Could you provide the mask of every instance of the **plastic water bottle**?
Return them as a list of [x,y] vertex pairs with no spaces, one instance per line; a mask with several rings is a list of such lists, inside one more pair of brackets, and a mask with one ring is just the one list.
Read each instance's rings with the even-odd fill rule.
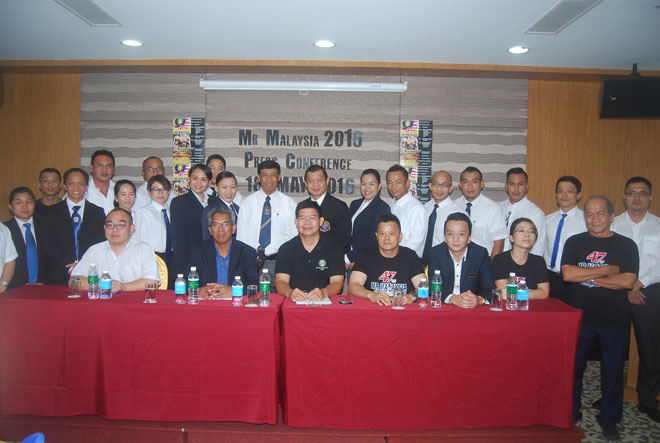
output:
[[108,271],[104,270],[102,273],[100,281],[100,299],[110,299],[112,296],[112,280],[110,275]]
[[235,276],[235,279],[232,284],[232,306],[242,306],[243,300],[243,284],[240,276]]
[[99,299],[100,295],[99,280],[98,272],[96,263],[91,263],[88,272],[88,298],[94,300]]
[[260,295],[259,302],[259,306],[266,307],[270,306],[270,296],[271,284],[269,275],[267,269],[263,269],[261,275],[259,279],[259,289]]
[[431,308],[442,308],[442,279],[441,275],[440,270],[435,270],[433,278],[431,285]]
[[506,310],[517,310],[517,305],[516,298],[518,287],[516,280],[515,273],[511,272],[509,276],[507,284],[507,291]]
[[529,310],[529,290],[527,286],[524,278],[521,278],[517,288],[517,309],[520,310],[525,311]]
[[195,305],[199,303],[199,276],[197,272],[197,269],[194,265],[190,268],[190,272],[188,276],[188,304],[192,304]]
[[186,282],[182,274],[177,274],[177,278],[175,281],[175,304],[186,304]]
[[427,281],[425,278],[422,278],[419,284],[417,289],[418,301],[418,308],[428,308],[429,289]]

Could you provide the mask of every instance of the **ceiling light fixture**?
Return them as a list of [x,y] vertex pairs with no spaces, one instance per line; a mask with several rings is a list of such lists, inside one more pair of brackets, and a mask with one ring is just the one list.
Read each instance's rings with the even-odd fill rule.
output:
[[314,46],[321,48],[331,48],[337,45],[336,44],[336,43],[329,40],[318,40],[318,41],[313,42]]
[[401,83],[372,83],[350,82],[316,82],[294,81],[240,81],[208,80],[200,79],[200,87],[205,90],[263,91],[315,91],[338,92],[348,91],[357,92],[388,92],[399,93],[407,91],[407,82]]
[[507,49],[507,51],[511,54],[519,55],[522,54],[529,52],[529,48],[524,46],[514,46]]
[[126,46],[133,47],[139,47],[143,46],[143,43],[141,41],[130,39],[126,40],[123,40],[121,43]]

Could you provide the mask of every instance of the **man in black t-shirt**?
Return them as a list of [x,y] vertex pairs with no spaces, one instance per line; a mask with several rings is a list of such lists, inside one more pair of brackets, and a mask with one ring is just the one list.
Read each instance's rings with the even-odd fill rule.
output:
[[606,439],[618,439],[617,422],[621,420],[623,399],[623,368],[627,350],[630,315],[630,309],[627,294],[637,278],[639,263],[637,247],[632,240],[611,231],[610,226],[614,217],[614,207],[611,201],[603,196],[597,195],[589,198],[585,203],[584,212],[588,232],[570,237],[566,242],[562,258],[562,272],[564,280],[572,283],[572,305],[584,311],[576,351],[573,406],[573,421],[579,420],[582,416],[580,411],[583,375],[589,353],[599,342],[601,353],[601,375],[602,409],[597,418]]
[[320,235],[320,228],[324,221],[319,204],[310,200],[305,200],[297,204],[295,222],[299,235],[280,246],[275,267],[275,284],[278,293],[294,301],[310,300],[319,301],[329,296],[339,294],[343,288],[345,268],[343,258],[343,250],[332,241]]
[[406,247],[399,246],[402,236],[400,222],[395,215],[387,213],[380,216],[377,225],[377,245],[363,250],[357,258],[350,277],[349,286],[349,294],[368,299],[380,305],[391,305],[390,294],[399,289],[403,295],[394,301],[397,304],[409,304],[415,300],[413,292],[425,275],[423,263],[415,251]]

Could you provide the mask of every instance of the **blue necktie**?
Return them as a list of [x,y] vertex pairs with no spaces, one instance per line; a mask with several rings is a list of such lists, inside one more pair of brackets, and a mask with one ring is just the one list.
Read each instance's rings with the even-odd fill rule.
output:
[[468,216],[471,216],[471,208],[472,204],[471,202],[467,202],[466,207],[466,211]]
[[434,232],[434,228],[437,218],[437,212],[438,204],[436,203],[430,216],[429,215],[427,234],[424,248],[423,253],[423,263],[428,264],[429,257],[429,253],[431,248],[433,237]]
[[263,206],[262,213],[260,229],[259,240],[259,244],[265,248],[271,243],[271,213],[270,196],[266,196],[266,199]]
[[37,282],[38,268],[38,263],[37,248],[35,239],[30,229],[31,223],[24,223],[23,225],[25,229],[26,255],[28,271],[28,279],[30,284],[34,284]]
[[77,205],[73,207],[72,222],[73,226],[73,230],[75,243],[76,255],[76,259],[80,259],[79,250],[79,242],[78,235],[80,230],[82,219],[78,212],[81,206]]
[[172,244],[171,227],[166,208],[165,207],[162,211],[164,217],[164,221],[166,229],[166,238],[165,261],[169,267],[171,261],[172,251]]
[[238,220],[239,209],[240,209],[238,205],[234,203],[231,203],[230,206],[233,211],[235,215],[236,221]]
[[560,241],[561,233],[564,223],[567,214],[563,213],[560,221],[558,225],[555,238],[551,260],[551,269],[555,268],[556,261],[558,253],[559,245]]

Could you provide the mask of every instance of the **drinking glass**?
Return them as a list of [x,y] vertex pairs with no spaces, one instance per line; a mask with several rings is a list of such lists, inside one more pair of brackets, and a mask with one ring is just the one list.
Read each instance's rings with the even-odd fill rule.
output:
[[492,295],[491,300],[491,305],[490,310],[495,311],[503,311],[502,302],[502,290],[498,289],[493,289],[491,292]]
[[258,306],[258,286],[256,285],[248,285],[247,288],[247,294],[246,292],[247,300],[246,307],[254,307]]
[[158,282],[152,281],[150,281],[145,283],[145,298],[144,303],[155,303],[157,302],[156,297],[156,292],[158,288]]
[[66,296],[69,298],[80,298],[81,296],[81,282],[80,277],[72,277],[71,279],[70,286],[71,292],[70,290],[70,295]]

